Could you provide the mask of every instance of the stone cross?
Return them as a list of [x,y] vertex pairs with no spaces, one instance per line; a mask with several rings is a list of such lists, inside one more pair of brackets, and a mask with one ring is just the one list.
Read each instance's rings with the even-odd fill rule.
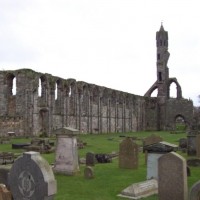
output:
[[22,156],[17,159],[12,166],[9,176],[9,187],[13,196],[13,199],[18,200],[37,200],[35,199],[42,200],[52,200],[57,191],[57,186],[52,169],[46,160],[41,156],[39,152],[25,152]]
[[187,200],[188,194],[187,182],[186,161],[183,157],[178,154],[174,152],[170,152],[170,153],[165,154],[158,159],[158,192],[159,200]]

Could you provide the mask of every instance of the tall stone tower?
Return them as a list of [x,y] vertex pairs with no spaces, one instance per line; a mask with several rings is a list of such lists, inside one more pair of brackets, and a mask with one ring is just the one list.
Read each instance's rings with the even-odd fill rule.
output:
[[[157,72],[157,79],[155,82],[145,94],[144,97],[149,97],[146,101],[146,129],[153,130],[157,129],[158,130],[170,130],[175,129],[175,122],[178,117],[182,117],[185,123],[190,124],[192,117],[192,112],[193,106],[192,102],[187,100],[182,97],[182,92],[181,87],[176,78],[169,78],[169,69],[167,65],[170,54],[168,51],[168,32],[164,30],[162,23],[159,30],[156,33],[156,49],[157,53],[156,58]],[[176,86],[176,97],[170,97],[170,87],[173,82]],[[157,89],[157,97],[151,97],[152,93]]]
[[164,30],[163,25],[161,25],[160,30],[156,33],[156,37],[157,55],[157,79],[158,93],[158,97],[165,97],[167,92],[167,86],[166,84],[169,78],[169,70],[167,65],[168,61],[170,55],[168,51],[168,32]]

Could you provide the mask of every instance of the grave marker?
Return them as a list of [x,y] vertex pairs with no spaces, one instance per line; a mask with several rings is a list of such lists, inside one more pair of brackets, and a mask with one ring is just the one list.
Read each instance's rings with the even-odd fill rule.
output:
[[200,181],[199,181],[195,183],[192,187],[190,191],[189,198],[189,200],[200,200]]
[[89,166],[94,166],[95,164],[95,157],[94,153],[90,152],[89,151],[86,155],[86,165]]
[[44,160],[43,156],[42,158],[39,152],[25,152],[22,156],[17,159],[12,166],[9,176],[9,187],[13,196],[14,200],[45,200],[52,200],[57,190],[56,179],[55,181],[54,175],[52,169],[46,160]]
[[136,143],[135,144],[131,138],[128,137],[120,143],[119,154],[119,166],[120,168],[133,169],[137,169],[138,167],[138,145]]
[[199,159],[200,157],[200,135],[199,133],[196,137],[196,155]]
[[187,183],[186,160],[181,156],[174,152],[170,152],[162,156],[158,159],[158,192],[159,200],[187,200],[188,195],[187,184]]
[[73,175],[79,171],[78,152],[76,134],[77,136],[78,131],[79,130],[68,127],[65,127],[55,130],[57,139],[56,146],[56,156],[55,160],[54,171],[57,173],[61,173],[67,175]]
[[94,178],[94,172],[92,168],[93,167],[87,166],[86,167],[84,171],[84,176],[86,179],[90,179]]

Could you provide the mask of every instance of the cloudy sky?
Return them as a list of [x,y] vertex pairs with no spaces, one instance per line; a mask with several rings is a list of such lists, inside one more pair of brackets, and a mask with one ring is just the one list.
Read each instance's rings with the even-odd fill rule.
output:
[[[194,101],[194,105],[199,106],[198,97],[200,93],[198,80],[200,69],[200,25],[199,21],[200,17],[200,0],[142,0],[0,0],[0,70],[13,70],[23,68],[30,68],[38,72],[47,73],[67,79],[72,78],[94,84],[143,96],[146,92],[156,80],[156,44],[155,40],[156,32],[160,29],[161,21],[169,36],[169,48],[170,56],[168,64],[170,77],[176,77],[182,88],[183,97]],[[172,84],[172,97],[174,88]]]

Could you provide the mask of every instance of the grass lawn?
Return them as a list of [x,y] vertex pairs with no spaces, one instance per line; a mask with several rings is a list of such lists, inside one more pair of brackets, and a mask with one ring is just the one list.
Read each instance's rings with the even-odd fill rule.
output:
[[[118,159],[113,159],[112,163],[101,164],[97,164],[93,167],[94,171],[95,178],[87,181],[84,177],[84,171],[85,165],[80,165],[80,172],[73,176],[55,175],[57,182],[58,187],[56,197],[55,195],[55,200],[115,200],[126,199],[117,196],[123,189],[134,183],[139,182],[146,180],[146,170],[145,159],[144,155],[141,151],[139,154],[139,168],[135,170],[125,169],[120,169],[118,166]],[[81,135],[78,137],[88,145],[84,148],[79,150],[79,157],[85,157],[87,152],[104,153],[119,152],[119,144],[124,138],[119,136],[132,136],[137,137],[141,139],[147,137],[153,133],[162,137],[166,141],[174,144],[178,144],[179,138],[186,138],[186,133],[175,134],[171,134],[168,132],[137,132],[133,133],[117,133],[113,134],[93,135]],[[188,179],[188,188],[190,189],[193,184],[199,180],[200,175],[200,171],[198,167],[190,167],[191,171],[191,175]],[[0,151],[10,151],[19,153],[23,150],[15,150],[11,149],[11,144],[0,144]],[[55,153],[49,154],[41,154],[51,165],[55,160]],[[30,139],[12,139],[11,143],[20,143],[30,141]],[[144,199],[148,200],[156,200],[159,198],[155,195]],[[187,158],[187,153],[176,152]],[[139,139],[137,144],[142,145],[142,143]]]

